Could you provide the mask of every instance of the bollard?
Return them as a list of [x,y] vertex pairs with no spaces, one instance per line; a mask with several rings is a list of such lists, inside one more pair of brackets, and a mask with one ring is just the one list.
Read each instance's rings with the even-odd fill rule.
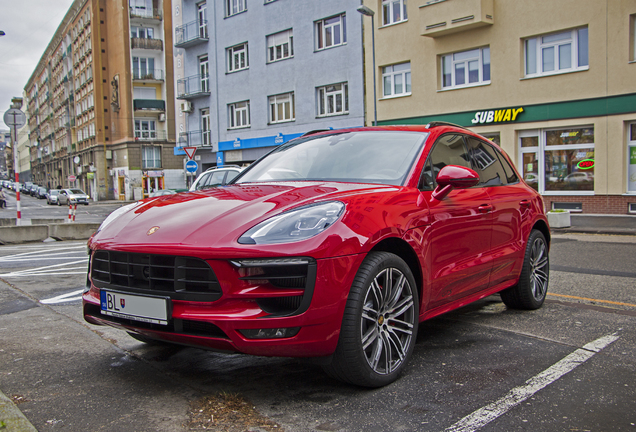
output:
[[74,204],[72,218],[72,222],[75,222],[76,213],[77,205],[78,204]]
[[68,219],[67,223],[71,223],[72,222],[71,217],[72,219],[72,205],[69,200],[69,208]]

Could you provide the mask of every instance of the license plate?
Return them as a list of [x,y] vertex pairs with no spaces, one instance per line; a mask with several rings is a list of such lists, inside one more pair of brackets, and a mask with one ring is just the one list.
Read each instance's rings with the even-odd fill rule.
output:
[[100,294],[101,302],[101,313],[110,316],[129,319],[142,322],[164,325],[168,325],[168,303],[166,298],[133,295],[101,290]]

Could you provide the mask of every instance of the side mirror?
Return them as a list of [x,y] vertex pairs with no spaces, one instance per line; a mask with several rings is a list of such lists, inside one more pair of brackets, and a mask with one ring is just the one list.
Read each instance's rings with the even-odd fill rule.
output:
[[453,189],[465,189],[476,185],[479,181],[479,175],[472,169],[464,167],[452,165],[447,165],[440,170],[437,176],[436,181],[438,185],[432,194],[433,198],[440,200],[444,199]]

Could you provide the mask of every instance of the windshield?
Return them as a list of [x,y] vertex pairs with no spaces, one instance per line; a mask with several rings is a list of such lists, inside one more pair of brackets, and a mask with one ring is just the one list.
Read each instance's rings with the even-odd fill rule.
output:
[[391,131],[362,131],[360,132],[346,132],[327,136],[309,137],[293,140],[281,146],[252,166],[238,179],[237,183],[282,181],[325,180],[342,182],[373,183],[395,185],[402,185],[406,178],[415,158],[419,154],[428,134],[417,132]]
[[81,190],[77,189],[71,189],[70,192],[72,194],[83,194],[85,193]]

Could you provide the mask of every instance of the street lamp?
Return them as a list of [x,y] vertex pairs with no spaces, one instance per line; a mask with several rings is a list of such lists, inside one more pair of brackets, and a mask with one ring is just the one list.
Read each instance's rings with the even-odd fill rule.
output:
[[372,46],[373,68],[373,85],[374,107],[374,119],[373,126],[377,126],[377,107],[376,84],[376,69],[375,52],[374,29],[374,16],[375,12],[367,6],[361,5],[356,10],[360,13],[366,16],[370,16],[372,23]]

